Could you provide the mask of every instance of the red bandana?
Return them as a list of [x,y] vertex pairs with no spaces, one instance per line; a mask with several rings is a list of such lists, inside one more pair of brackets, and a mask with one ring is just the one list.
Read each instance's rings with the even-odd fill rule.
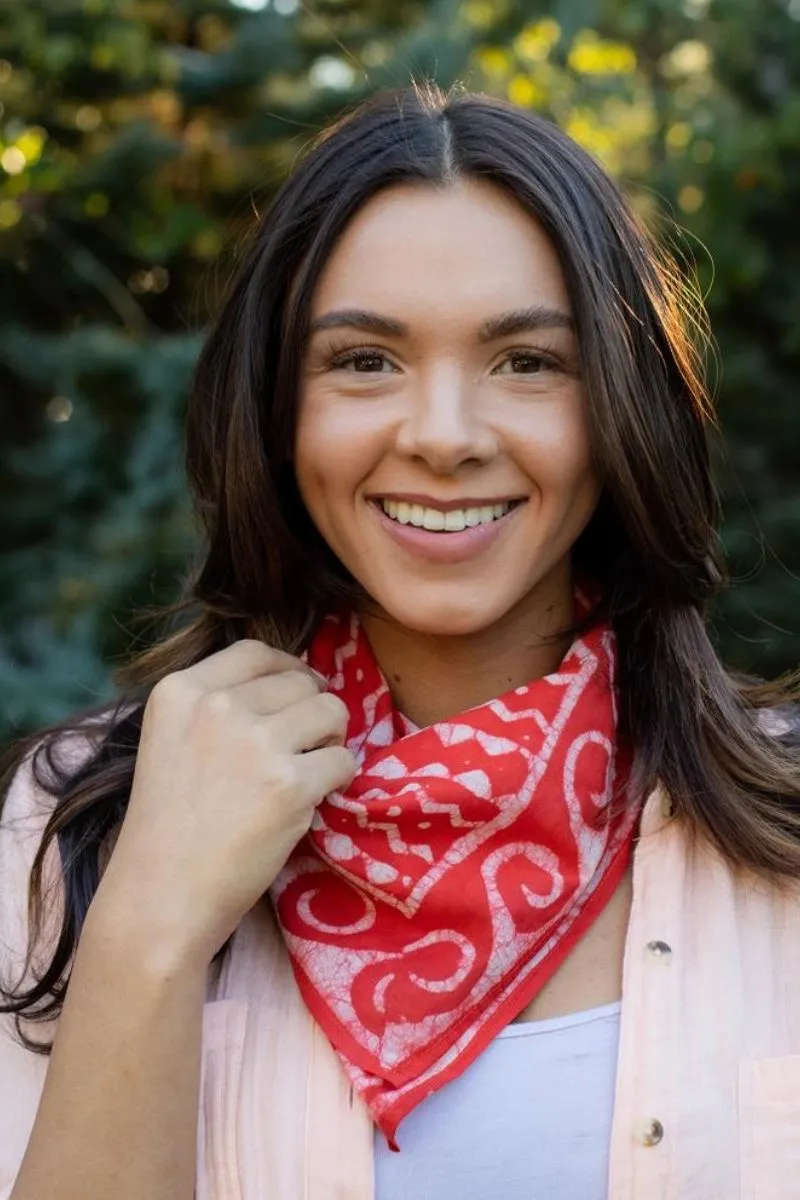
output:
[[611,898],[628,864],[639,806],[627,803],[610,810],[611,799],[625,797],[630,756],[616,752],[615,639],[608,626],[598,626],[574,642],[557,672],[423,730],[398,713],[357,618],[325,620],[307,656],[349,708],[348,744],[361,766],[347,791],[330,794],[317,808],[309,833],[299,842],[270,891],[303,999],[340,1057],[350,1080],[393,1148],[398,1122],[428,1095],[457,1077],[536,995]]

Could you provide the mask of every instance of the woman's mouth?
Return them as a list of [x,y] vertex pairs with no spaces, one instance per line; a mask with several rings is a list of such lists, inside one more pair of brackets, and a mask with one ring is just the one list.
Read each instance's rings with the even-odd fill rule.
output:
[[473,528],[483,525],[487,525],[505,516],[518,501],[511,501],[443,510],[414,503],[383,498],[380,503],[384,513],[391,519],[403,525],[409,525],[432,532],[460,532],[467,528]]
[[495,542],[525,503],[524,499],[499,500],[480,504],[466,501],[458,507],[451,504],[441,508],[415,500],[376,497],[370,500],[370,508],[376,514],[382,528],[396,543],[415,556],[444,564],[461,562],[478,555]]

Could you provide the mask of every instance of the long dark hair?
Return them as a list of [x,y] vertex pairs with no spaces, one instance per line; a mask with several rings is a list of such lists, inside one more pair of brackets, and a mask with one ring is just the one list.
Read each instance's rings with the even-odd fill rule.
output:
[[[30,919],[31,952],[42,936],[45,905],[45,858],[58,847],[65,905],[57,945],[30,985],[5,992],[0,1010],[43,1020],[60,1011],[74,949],[112,836],[125,815],[145,702],[155,682],[246,635],[295,652],[306,646],[322,613],[356,599],[356,587],[315,530],[298,495],[292,465],[296,402],[313,289],[337,237],[369,197],[396,183],[443,187],[467,178],[491,181],[510,195],[546,230],[560,258],[574,310],[594,457],[604,485],[600,505],[574,550],[576,563],[597,580],[620,646],[620,707],[622,730],[635,747],[637,780],[643,790],[661,779],[687,832],[704,835],[737,870],[753,870],[777,882],[800,875],[800,781],[795,749],[764,732],[757,710],[794,702],[797,680],[768,684],[731,676],[720,662],[705,627],[709,603],[723,582],[707,436],[711,413],[696,335],[705,325],[696,292],[647,236],[616,186],[584,151],[546,120],[487,96],[442,91],[431,85],[373,98],[316,139],[261,221],[198,361],[188,408],[188,474],[206,541],[204,558],[188,588],[180,626],[119,673],[119,705],[88,720],[84,715],[22,742],[8,759],[6,784],[29,754],[35,781],[55,802],[31,876]],[[82,762],[62,753],[70,731],[88,730]]]

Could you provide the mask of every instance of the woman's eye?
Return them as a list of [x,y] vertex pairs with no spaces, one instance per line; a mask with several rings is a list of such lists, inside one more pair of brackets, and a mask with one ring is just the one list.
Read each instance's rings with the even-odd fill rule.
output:
[[391,373],[394,369],[393,365],[381,352],[370,350],[358,350],[337,357],[332,364],[332,368],[359,373],[369,374],[378,373]]
[[526,374],[537,374],[553,365],[552,361],[544,356],[533,352],[516,352],[509,355],[495,370],[499,373]]

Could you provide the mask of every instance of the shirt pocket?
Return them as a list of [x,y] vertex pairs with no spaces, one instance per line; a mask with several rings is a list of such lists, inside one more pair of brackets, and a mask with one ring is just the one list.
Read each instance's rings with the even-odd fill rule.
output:
[[740,1126],[741,1200],[796,1200],[800,1195],[800,1055],[788,1057],[744,1061],[740,1066]]
[[227,999],[206,1003],[203,1012],[200,1095],[198,1117],[197,1162],[195,1200],[242,1200],[243,1194],[240,1173],[239,1144],[242,1068],[249,1006],[247,1002]]

